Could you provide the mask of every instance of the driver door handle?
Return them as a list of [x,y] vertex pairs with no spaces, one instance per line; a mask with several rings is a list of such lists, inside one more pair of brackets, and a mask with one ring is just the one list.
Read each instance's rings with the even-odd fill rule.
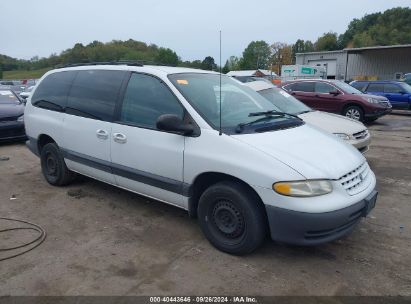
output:
[[127,138],[124,134],[120,133],[114,133],[113,136],[113,140],[118,143],[123,144],[127,142]]
[[96,132],[96,134],[97,138],[101,139],[105,139],[104,140],[108,138],[108,133],[107,131],[102,129],[98,129]]

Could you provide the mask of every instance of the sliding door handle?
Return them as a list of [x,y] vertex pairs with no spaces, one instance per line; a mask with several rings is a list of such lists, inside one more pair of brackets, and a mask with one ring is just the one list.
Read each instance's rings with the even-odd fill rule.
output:
[[123,144],[127,142],[127,138],[124,134],[120,133],[114,133],[113,136],[113,140],[118,143]]
[[107,139],[108,137],[108,132],[102,129],[100,129],[96,131],[96,134],[97,138],[102,139]]

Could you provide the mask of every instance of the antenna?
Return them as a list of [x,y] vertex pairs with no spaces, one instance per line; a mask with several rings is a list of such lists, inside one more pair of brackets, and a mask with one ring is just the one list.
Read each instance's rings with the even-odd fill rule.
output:
[[220,69],[219,82],[219,122],[219,134],[221,137],[222,133],[222,111],[221,113],[222,107],[221,89],[222,77],[222,67],[221,50],[221,46],[222,42],[221,37],[221,29],[219,32],[219,44],[220,42],[219,49],[219,58],[220,64],[219,71]]

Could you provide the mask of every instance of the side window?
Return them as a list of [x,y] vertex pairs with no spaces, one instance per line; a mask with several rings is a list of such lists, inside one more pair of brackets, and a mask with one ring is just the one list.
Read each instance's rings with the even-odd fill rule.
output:
[[383,84],[374,83],[370,83],[368,87],[367,92],[384,92],[384,88]]
[[393,84],[384,84],[384,92],[387,93],[399,93],[403,90],[400,87],[400,86]]
[[322,82],[316,82],[315,85],[315,92],[318,93],[329,93],[337,90],[336,89],[336,88],[326,83]]
[[284,86],[284,88],[286,91],[290,91],[291,92],[296,90],[296,87],[297,83],[294,83]]
[[183,119],[184,111],[182,106],[163,82],[156,78],[148,75],[143,74],[133,73],[130,79],[124,98],[122,106],[120,119],[122,122],[134,124],[139,126],[151,128],[155,129],[158,117],[164,114],[174,114]]
[[307,92],[314,92],[315,83],[313,82],[301,82],[297,83],[295,88],[294,91]]
[[78,72],[69,94],[66,113],[79,116],[106,121],[112,121],[116,103],[121,85],[126,73],[125,71],[95,70],[83,70]]
[[57,72],[49,75],[40,83],[38,87],[35,91],[32,97],[31,101],[34,106],[56,111],[64,111],[67,101],[67,96],[77,71],[67,71],[65,72]]

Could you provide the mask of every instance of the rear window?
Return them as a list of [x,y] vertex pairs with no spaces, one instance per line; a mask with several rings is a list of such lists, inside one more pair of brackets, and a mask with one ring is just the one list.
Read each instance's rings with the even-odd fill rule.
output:
[[63,72],[57,72],[49,75],[40,83],[38,87],[35,91],[32,97],[31,101],[33,105],[51,110],[60,111],[64,111],[67,101],[67,96],[76,73],[75,71],[67,71]]
[[375,83],[371,83],[368,87],[367,91],[370,92],[384,92],[384,86],[383,84]]
[[119,94],[120,88],[127,72],[123,71],[97,70],[88,70],[84,71],[78,71],[77,75],[73,83],[69,94],[66,113],[70,114],[99,120],[112,121],[114,114],[115,105]]

